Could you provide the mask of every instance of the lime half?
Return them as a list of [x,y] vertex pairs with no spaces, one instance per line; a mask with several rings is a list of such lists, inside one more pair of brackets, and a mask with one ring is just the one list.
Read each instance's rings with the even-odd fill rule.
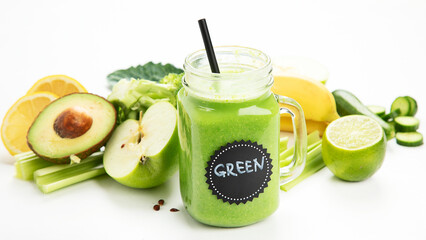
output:
[[370,177],[379,169],[382,164],[386,150],[386,139],[382,127],[374,120],[366,116],[358,115],[350,115],[338,119],[329,124],[323,137],[322,152],[324,162],[328,168],[332,171],[335,176],[346,181],[361,181]]

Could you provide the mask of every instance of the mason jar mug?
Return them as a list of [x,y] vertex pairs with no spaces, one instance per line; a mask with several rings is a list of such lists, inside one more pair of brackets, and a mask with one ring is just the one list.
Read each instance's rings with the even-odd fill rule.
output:
[[[290,98],[273,94],[271,88],[273,82],[271,58],[257,49],[235,46],[215,47],[216,56],[221,73],[211,73],[206,53],[202,50],[192,53],[185,59],[184,68],[183,88],[178,92],[178,130],[181,147],[179,165],[180,191],[186,209],[193,218],[205,224],[224,227],[235,227],[247,225],[257,222],[269,216],[277,209],[279,201],[279,185],[291,181],[303,171],[306,155],[306,128],[303,112],[299,104]],[[291,113],[294,125],[295,150],[292,163],[284,168],[279,168],[280,113]],[[283,103],[285,107],[280,108],[278,103]]]

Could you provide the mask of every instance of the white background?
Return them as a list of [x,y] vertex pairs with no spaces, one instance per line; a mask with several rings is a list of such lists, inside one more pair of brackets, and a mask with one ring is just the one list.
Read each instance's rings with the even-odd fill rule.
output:
[[[250,1],[169,1],[0,1],[0,116],[41,77],[53,74],[65,74],[77,79],[91,92],[107,96],[106,75],[115,70],[151,61],[172,63],[180,67],[186,55],[203,47],[197,20],[206,17],[214,45],[235,44],[257,48],[273,56],[292,55],[311,57],[327,66],[331,74],[327,86],[331,91],[340,88],[350,90],[366,104],[375,104],[388,107],[397,96],[409,95],[417,99],[419,110],[417,116],[421,121],[420,131],[425,135],[426,47],[426,1],[403,0],[399,1]],[[270,218],[251,226],[233,229],[224,229],[205,226],[194,221],[184,210],[180,199],[177,174],[163,186],[148,190],[137,190],[123,187],[106,176],[70,187],[44,196],[34,184],[14,178],[13,158],[0,145],[0,239],[241,239],[426,239],[426,166],[425,147],[409,148],[396,145],[394,140],[389,142],[385,161],[381,169],[370,179],[357,183],[343,182],[334,177],[328,169],[324,169],[287,192],[281,192],[281,206]],[[153,212],[152,207],[160,197],[166,199],[166,205],[160,212]],[[180,208],[182,212],[172,213],[167,210],[172,207]]]

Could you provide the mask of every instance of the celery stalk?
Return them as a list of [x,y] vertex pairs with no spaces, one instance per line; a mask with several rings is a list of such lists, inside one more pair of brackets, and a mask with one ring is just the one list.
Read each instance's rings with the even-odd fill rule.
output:
[[36,154],[34,152],[30,151],[26,152],[24,152],[17,154],[16,153],[13,157],[15,158],[16,161],[26,160],[24,159],[30,158],[36,156]]
[[102,175],[106,173],[104,168],[103,167],[103,166],[93,168],[89,169],[85,169],[74,175],[68,176],[59,180],[53,181],[48,181],[41,184],[36,184],[43,193],[49,193],[54,191],[71,185],[80,182],[96,177]]
[[21,179],[23,179],[22,170],[21,172],[21,167],[17,165],[19,164],[16,162],[15,163],[15,175],[16,173],[15,177]]
[[[319,131],[313,131],[315,132],[311,132],[307,137],[307,144],[308,146],[320,140],[319,133]],[[279,158],[280,160],[284,160],[288,157],[293,155],[294,151],[294,146],[288,148],[284,151],[280,151],[280,155]]]
[[290,182],[289,182],[285,184],[280,187],[282,190],[287,191],[308,177],[312,175],[324,167],[325,165],[322,159],[322,153],[321,155],[322,148],[322,144],[320,144],[308,152],[305,167],[302,173],[296,178]]
[[103,153],[98,152],[81,161],[81,162],[77,164],[63,165],[56,165],[41,169],[34,172],[34,176],[35,182],[41,191],[45,193],[48,193],[85,180],[101,175],[105,173],[105,171],[102,165],[103,157]]
[[57,165],[51,166],[46,168],[40,169],[34,172],[34,178],[36,184],[43,184],[58,181],[62,179],[67,178],[71,176],[77,175],[80,173],[98,166],[98,165],[102,164],[103,158],[103,153],[95,153],[77,164]]
[[281,139],[280,137],[279,151],[282,152],[286,150],[287,148],[288,143],[289,139],[288,137],[282,137]]
[[[286,166],[290,164],[293,158],[293,155],[291,155],[285,158],[286,159],[281,159],[280,162],[280,167],[282,167]],[[314,148],[321,144],[322,140],[318,140],[318,141],[308,144],[307,151],[308,152],[312,150]]]
[[32,180],[34,171],[43,168],[54,165],[54,163],[52,163],[40,158],[33,153],[31,152],[25,152],[27,153],[22,153],[14,156],[16,160],[15,164],[16,176],[18,178],[25,180]]

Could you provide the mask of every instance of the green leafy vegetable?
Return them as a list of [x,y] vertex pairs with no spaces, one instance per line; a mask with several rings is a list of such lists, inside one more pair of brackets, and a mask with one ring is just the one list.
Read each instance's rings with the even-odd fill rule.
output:
[[128,79],[126,80],[135,79],[144,79],[153,81],[158,82],[170,73],[178,74],[183,73],[183,69],[177,68],[171,64],[166,64],[164,65],[160,63],[156,64],[152,62],[148,62],[148,63],[134,67],[133,66],[127,69],[118,70],[108,75],[107,78],[110,87],[114,86],[118,82],[122,79]]
[[170,73],[158,82],[151,81],[142,79],[142,80],[131,79],[131,80],[122,79],[113,87],[112,92],[108,97],[108,100],[113,104],[116,109],[118,114],[117,121],[118,124],[129,118],[133,119],[137,119],[140,111],[144,111],[153,104],[159,101],[168,101],[176,107],[176,94],[182,86],[181,80],[183,76],[183,73],[180,74]]

